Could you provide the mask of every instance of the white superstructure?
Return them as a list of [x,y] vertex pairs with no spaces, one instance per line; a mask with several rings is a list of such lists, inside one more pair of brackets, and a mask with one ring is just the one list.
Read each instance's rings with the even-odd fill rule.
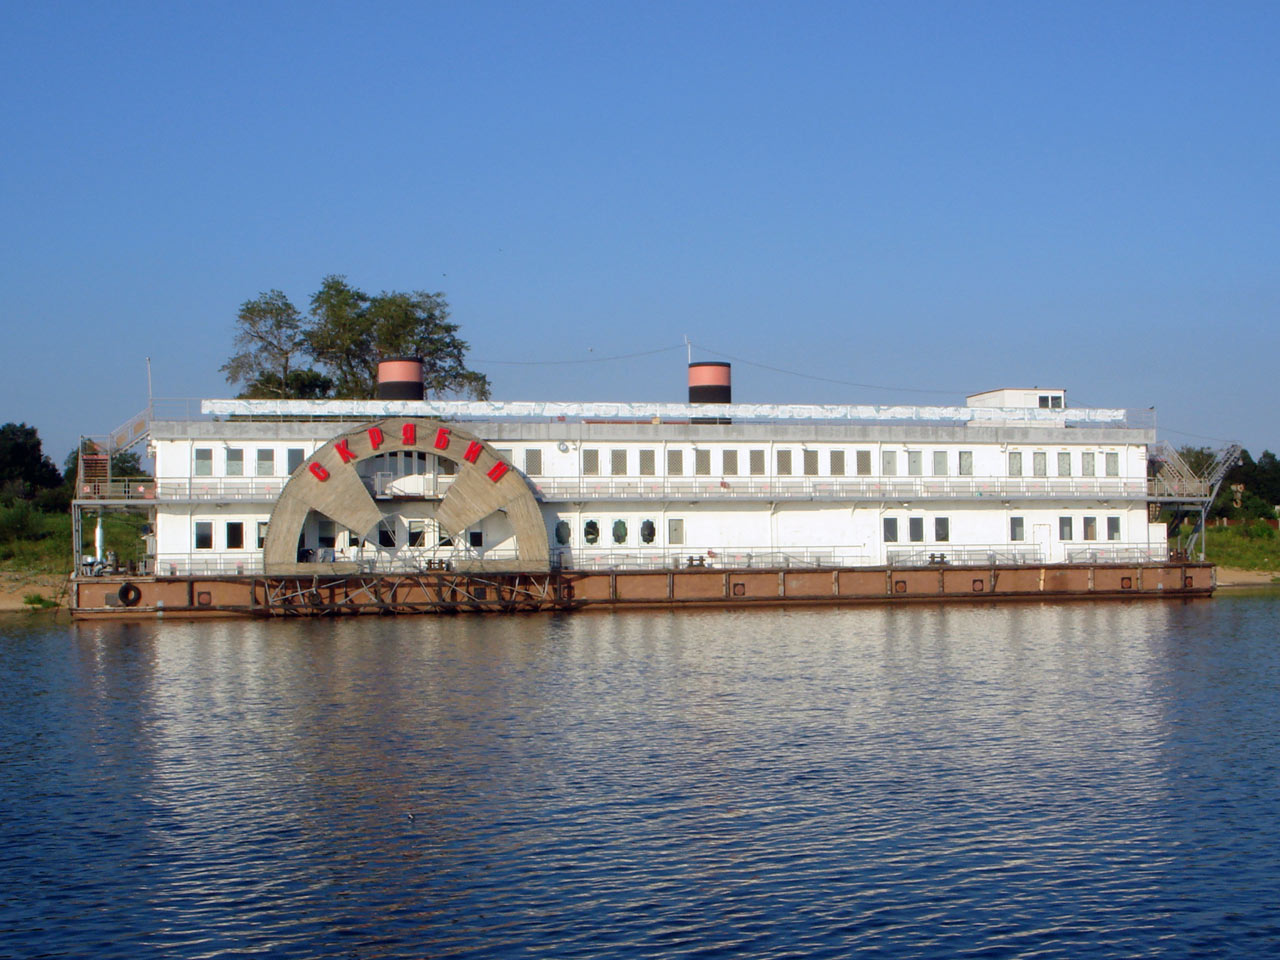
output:
[[[833,564],[847,566],[982,562],[1073,562],[1165,560],[1166,526],[1148,521],[1148,449],[1156,438],[1151,413],[1067,408],[1062,390],[1005,390],[973,395],[965,406],[883,407],[845,405],[453,403],[438,401],[205,401],[203,419],[153,420],[148,428],[155,463],[153,569],[158,574],[258,572],[273,507],[289,477],[334,436],[386,415],[452,420],[492,444],[530,483],[542,513],[554,563],[569,568]],[[384,518],[376,531],[349,531],[316,512],[304,523],[298,558],[357,561],[367,570],[417,570],[456,560],[498,560],[514,556],[511,525],[500,511],[452,539],[434,525],[434,510],[454,479],[455,465],[424,450],[375,457],[356,465]]]

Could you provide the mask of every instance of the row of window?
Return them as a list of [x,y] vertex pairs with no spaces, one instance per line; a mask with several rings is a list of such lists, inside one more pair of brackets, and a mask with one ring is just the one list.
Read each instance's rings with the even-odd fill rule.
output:
[[[719,450],[718,476],[767,476],[767,451],[763,449],[747,449],[745,464],[738,449]],[[783,476],[800,475],[821,476],[820,450],[801,449],[798,464],[792,449],[775,449],[773,476]],[[608,474],[615,476],[631,476],[630,451],[623,449],[608,450]],[[666,452],[666,476],[686,476],[686,450],[669,448]],[[693,476],[713,476],[713,450],[693,449]],[[849,467],[845,450],[829,450],[827,454],[827,476],[846,476]],[[585,448],[582,452],[582,473],[586,476],[602,475],[601,450]],[[635,476],[656,476],[657,450],[640,449]],[[853,467],[855,476],[872,476],[872,451],[858,449],[854,454]],[[534,476],[542,474],[542,451],[535,449],[525,450],[525,473]],[[973,451],[959,451],[954,461],[959,476],[973,476]],[[936,450],[932,455],[933,475],[949,475],[950,453]],[[886,475],[897,474],[897,451],[883,451],[882,472]],[[923,452],[909,450],[907,457],[910,474],[918,475],[922,472]]]
[[[260,477],[269,477],[276,476],[276,450],[272,448],[256,448],[253,460],[254,471],[252,475]],[[246,450],[239,448],[227,448],[226,452],[223,475],[233,477],[251,475],[246,472]],[[213,476],[213,448],[195,448],[194,455],[193,475],[197,477]],[[286,475],[290,475],[300,467],[306,458],[306,451],[302,448],[287,448],[286,453]]]
[[[1079,466],[1079,477],[1097,477],[1097,455],[1093,452],[1086,451],[1080,453]],[[1073,476],[1073,456],[1070,452],[1064,451],[1056,454],[1056,476],[1063,477]],[[1032,476],[1043,477],[1048,475],[1048,455],[1044,452],[1033,452],[1031,460]],[[1103,468],[1105,477],[1118,477],[1120,473],[1119,453],[1109,452],[1104,454]],[[1019,477],[1024,475],[1024,454],[1020,452],[1009,452],[1009,476]]]
[[[629,520],[615,519],[605,527],[599,519],[588,519],[583,523],[582,538],[587,545],[607,544],[624,545],[630,542],[631,526]],[[667,546],[680,546],[684,544],[684,518],[667,518]],[[639,544],[650,545],[656,541],[657,523],[651,519],[643,519],[635,526]],[[559,520],[554,529],[555,542],[561,546],[572,545],[572,526],[567,520]]]
[[[748,449],[744,465],[739,450],[719,450],[719,476],[766,476],[766,449]],[[803,476],[820,476],[820,450],[801,450],[798,465],[792,449],[775,449],[774,476],[792,476],[798,467]],[[881,450],[880,475],[897,476],[903,466],[907,476],[925,476],[926,457],[924,451]],[[1074,454],[1066,450],[1056,454],[1056,477],[1098,477],[1098,453],[1087,451]],[[953,455],[947,451],[932,451],[928,461],[931,476],[949,476],[954,466],[955,476],[973,476],[973,451],[960,450]],[[253,459],[254,477],[276,477],[276,449],[256,448]],[[246,450],[227,447],[223,475],[230,477],[246,476]],[[630,450],[607,450],[610,476],[632,476]],[[696,448],[693,452],[693,476],[713,476],[713,450]],[[213,448],[194,449],[194,476],[213,476]],[[657,472],[657,450],[640,449],[635,476],[655,476]],[[828,450],[826,476],[846,476],[848,466],[845,450]],[[601,449],[582,450],[582,473],[587,476],[602,475]],[[543,475],[543,450],[532,448],[524,450],[524,473],[530,476]],[[685,476],[685,449],[667,449],[667,476]],[[872,451],[858,450],[854,451],[853,476],[872,476]],[[1031,453],[1030,476],[1048,477],[1049,453],[1039,451]],[[304,448],[287,448],[285,476],[293,474],[307,458]],[[1116,478],[1121,474],[1119,453],[1103,453],[1103,476]],[[1025,453],[1016,451],[1008,453],[1008,476],[1024,477]],[[397,474],[424,473],[426,468],[426,456],[420,453],[396,470]],[[441,459],[442,472],[453,473],[453,462]],[[499,450],[499,454],[511,460],[511,450]]]
[[[927,464],[930,476],[974,476],[974,451],[932,451],[926,460],[925,451],[881,450],[881,476],[924,476]],[[718,476],[765,476],[767,471],[766,449],[747,450],[745,465],[738,449],[719,450]],[[614,476],[633,476],[630,450],[583,449],[582,454],[582,474],[595,477],[603,473],[602,452],[608,453],[608,474]],[[801,476],[821,476],[821,450],[801,449],[798,464],[792,449],[775,449],[773,476],[793,476],[798,466]],[[1078,473],[1072,472],[1076,455],[1068,451],[1056,453],[1057,476],[1098,477],[1098,452],[1086,451],[1078,454]],[[713,476],[713,450],[693,449],[693,476]],[[849,466],[845,450],[828,450],[826,476],[846,476]],[[686,472],[686,450],[667,449],[666,476],[684,476]],[[635,476],[656,476],[657,450],[640,449]],[[855,450],[852,476],[872,476],[872,450]],[[542,450],[529,448],[524,455],[524,472],[532,477],[543,473]],[[1102,453],[1103,476],[1114,477],[1120,476],[1120,453]],[[1048,453],[1034,451],[1031,455],[1031,476],[1048,476]],[[1009,477],[1024,476],[1024,453],[1011,452],[1008,461]]]
[[[407,524],[407,539],[405,545],[411,547],[425,547],[432,543],[436,546],[453,546],[453,539],[440,532],[434,521],[410,520]],[[355,548],[360,546],[360,536],[353,531],[339,531],[334,521],[321,519],[318,525],[317,547],[334,548],[341,546]],[[224,550],[245,549],[245,523],[241,521],[227,521],[224,532]],[[212,521],[194,521],[194,550],[214,550],[214,525]],[[399,539],[393,522],[383,522],[379,527],[376,535],[376,546],[395,549]],[[264,548],[268,525],[265,520],[256,523],[257,549]],[[467,538],[470,547],[483,547],[483,531],[468,531]],[[374,546],[374,538],[364,538],[364,546]]]
[[[909,517],[907,521],[907,541],[915,543],[925,542],[925,517]],[[1080,519],[1081,540],[1094,541],[1099,539],[1098,516],[1085,516]],[[901,531],[899,518],[885,517],[883,521],[883,538],[886,543],[899,543]],[[1076,518],[1068,516],[1058,517],[1058,538],[1062,541],[1075,540]],[[933,522],[933,542],[942,543],[949,542],[949,517],[934,517]],[[1009,538],[1011,542],[1022,542],[1026,540],[1025,517],[1016,516],[1010,518],[1010,533]],[[1106,540],[1111,541],[1121,541],[1121,518],[1117,516],[1104,517]]]

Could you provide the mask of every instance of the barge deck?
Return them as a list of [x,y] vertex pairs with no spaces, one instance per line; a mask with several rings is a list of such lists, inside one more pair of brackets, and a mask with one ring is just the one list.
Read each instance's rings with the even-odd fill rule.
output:
[[1027,600],[1196,598],[1212,596],[1217,576],[1212,563],[1183,560],[1154,564],[933,565],[925,567],[897,567],[632,569],[537,572],[476,572],[428,571],[406,574],[278,576],[213,574],[160,577],[117,576],[75,577],[71,584],[71,612],[76,619],[142,620],[160,618],[263,617],[522,612],[656,608],[842,605],[924,602],[983,602]]

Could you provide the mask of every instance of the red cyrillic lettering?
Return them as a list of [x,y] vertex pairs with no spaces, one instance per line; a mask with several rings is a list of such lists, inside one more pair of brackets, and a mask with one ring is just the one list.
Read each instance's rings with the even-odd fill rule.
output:
[[479,442],[472,440],[467,449],[463,455],[463,459],[468,462],[475,463],[483,449],[482,445]]
[[376,450],[382,443],[384,439],[383,431],[377,427],[371,427],[367,431],[372,449]]
[[319,481],[324,482],[329,478],[330,474],[324,466],[317,462],[314,462],[309,465],[309,470]]
[[348,463],[357,459],[356,455],[351,452],[347,445],[348,441],[345,438],[334,443],[334,448],[341,458],[343,463]]
[[498,461],[494,465],[488,472],[487,475],[494,483],[497,483],[509,469],[508,464],[502,461]]
[[405,423],[402,427],[402,441],[404,446],[412,446],[416,444],[416,424],[412,423]]
[[443,450],[448,449],[450,437],[450,429],[441,427],[437,431],[434,442],[434,448]]

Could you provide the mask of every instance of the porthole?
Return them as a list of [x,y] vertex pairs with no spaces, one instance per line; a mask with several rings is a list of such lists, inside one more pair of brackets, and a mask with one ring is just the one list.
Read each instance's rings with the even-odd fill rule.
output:
[[588,544],[594,544],[598,542],[600,533],[598,521],[590,520],[584,524],[584,541]]
[[656,526],[653,520],[645,519],[640,526],[640,536],[643,543],[648,544],[652,544],[656,537]]
[[561,520],[556,523],[555,530],[555,538],[557,543],[562,546],[570,544],[571,534],[571,529],[568,521]]
[[612,526],[612,539],[615,544],[623,544],[627,542],[628,529],[625,520],[615,520]]

